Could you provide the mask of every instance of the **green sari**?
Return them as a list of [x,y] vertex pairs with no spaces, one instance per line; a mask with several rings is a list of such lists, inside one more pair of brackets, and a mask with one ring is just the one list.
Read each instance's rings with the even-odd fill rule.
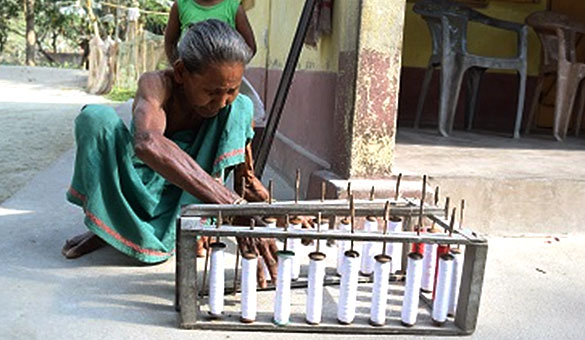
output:
[[[84,222],[89,229],[109,244],[123,253],[146,263],[161,262],[173,255],[175,247],[175,221],[183,205],[202,202],[169,182],[138,159],[134,152],[132,130],[128,129],[112,108],[99,105],[86,105],[75,121],[75,133],[77,149],[73,179],[67,194],[68,201],[83,208],[85,215]],[[205,120],[197,132],[189,130],[176,132],[170,139],[193,158],[207,173],[216,178],[223,176],[226,169],[243,162],[245,158],[245,148],[252,138],[253,105],[249,98],[239,95],[234,102],[214,117]]]

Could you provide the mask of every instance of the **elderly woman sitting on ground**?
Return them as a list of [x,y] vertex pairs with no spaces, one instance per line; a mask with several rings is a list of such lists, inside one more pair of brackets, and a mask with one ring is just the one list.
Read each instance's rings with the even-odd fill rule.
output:
[[[76,258],[92,251],[107,243],[121,252],[146,263],[162,262],[173,255],[175,246],[175,220],[182,205],[194,203],[214,203],[227,204],[267,200],[267,191],[253,173],[251,150],[253,107],[250,99],[238,93],[245,67],[251,57],[251,52],[246,43],[236,31],[226,24],[216,20],[209,20],[193,25],[184,36],[179,47],[179,57],[171,69],[146,73],[141,76],[133,107],[133,118],[130,130],[110,107],[95,105],[85,105],[75,122],[75,134],[77,145],[74,174],[66,199],[84,208],[86,226],[91,230],[67,241],[61,253],[68,258]],[[271,274],[276,274],[273,241],[265,240],[254,244],[269,266]],[[221,184],[230,171],[235,171],[235,187],[240,188],[241,179],[245,177],[245,197],[241,197]],[[260,284],[264,284],[263,271],[258,270]],[[241,244],[250,240],[239,240]]]

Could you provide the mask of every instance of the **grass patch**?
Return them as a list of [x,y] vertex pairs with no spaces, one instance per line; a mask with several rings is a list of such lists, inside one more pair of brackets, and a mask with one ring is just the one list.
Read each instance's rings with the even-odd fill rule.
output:
[[114,87],[111,92],[104,96],[108,99],[117,102],[125,102],[130,99],[134,98],[136,92],[136,88],[126,88]]

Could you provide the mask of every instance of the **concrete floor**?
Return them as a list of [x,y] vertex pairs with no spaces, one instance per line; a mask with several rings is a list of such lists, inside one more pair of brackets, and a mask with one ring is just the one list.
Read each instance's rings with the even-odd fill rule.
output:
[[[0,229],[3,233],[3,240],[0,246],[2,265],[0,272],[0,286],[5,287],[0,292],[0,339],[69,339],[73,338],[94,339],[248,339],[266,336],[275,339],[307,339],[305,334],[272,334],[200,331],[185,331],[177,328],[178,316],[174,310],[174,260],[152,266],[141,265],[108,247],[77,260],[66,260],[59,253],[65,239],[84,230],[81,210],[65,202],[64,195],[70,178],[73,155],[71,150],[2,205],[0,212]],[[478,326],[475,334],[468,339],[582,339],[585,329],[582,318],[585,313],[585,268],[582,264],[585,253],[585,232],[554,237],[527,237],[521,238],[489,237],[490,247]],[[339,335],[318,335],[323,339],[341,339],[347,337]],[[396,339],[424,339],[433,337],[396,336]],[[363,334],[353,338],[372,338]]]
[[440,137],[435,130],[416,130],[399,127],[398,132],[393,172],[419,175],[428,174],[431,184],[440,186],[443,197],[450,196],[452,202],[458,202],[462,199],[466,200],[466,223],[473,229],[487,234],[500,235],[510,235],[564,233],[585,232],[582,226],[585,219],[585,172],[585,138],[570,137],[563,143],[555,142],[551,135],[532,135],[515,140],[507,136],[493,134],[456,131],[448,138]]
[[486,132],[475,132],[455,131],[447,138],[438,135],[436,129],[415,129],[399,127],[397,135],[397,141],[394,173],[417,174],[425,173],[432,177],[450,177],[454,178],[471,177],[481,177],[499,180],[506,179],[562,179],[571,180],[576,179],[585,180],[585,147],[585,137],[569,137],[563,142],[556,142],[551,135],[543,134],[523,136],[519,139],[513,139],[505,135]]

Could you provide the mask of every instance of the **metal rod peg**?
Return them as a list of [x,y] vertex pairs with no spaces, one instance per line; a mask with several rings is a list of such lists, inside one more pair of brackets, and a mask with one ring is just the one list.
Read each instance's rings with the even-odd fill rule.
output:
[[395,194],[394,201],[397,202],[399,197],[400,191],[400,186],[402,177],[402,173],[399,173],[399,175],[397,177],[396,185],[395,190]]
[[[387,201],[385,205],[384,212],[384,219],[383,234],[386,235],[389,221],[390,217],[390,201]],[[383,247],[382,254],[386,254],[386,247],[387,243],[385,240],[383,243]]]

